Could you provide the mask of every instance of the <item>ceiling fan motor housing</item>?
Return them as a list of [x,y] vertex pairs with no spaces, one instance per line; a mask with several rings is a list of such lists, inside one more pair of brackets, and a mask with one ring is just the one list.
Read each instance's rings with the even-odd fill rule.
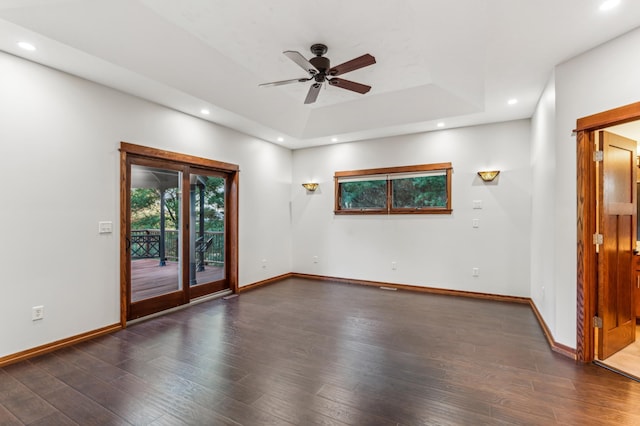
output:
[[330,68],[330,62],[329,58],[320,56],[312,57],[309,61],[320,73],[325,74]]

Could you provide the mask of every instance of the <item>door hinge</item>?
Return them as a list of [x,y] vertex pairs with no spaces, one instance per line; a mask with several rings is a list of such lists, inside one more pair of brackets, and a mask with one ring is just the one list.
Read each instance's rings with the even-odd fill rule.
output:
[[598,162],[603,161],[604,156],[603,151],[598,150],[593,153],[593,160],[594,162]]
[[603,244],[603,235],[601,234],[593,234],[593,244],[595,245],[599,245]]
[[600,317],[596,316],[594,316],[593,319],[593,324],[594,328],[601,328],[603,327],[602,323],[602,319]]

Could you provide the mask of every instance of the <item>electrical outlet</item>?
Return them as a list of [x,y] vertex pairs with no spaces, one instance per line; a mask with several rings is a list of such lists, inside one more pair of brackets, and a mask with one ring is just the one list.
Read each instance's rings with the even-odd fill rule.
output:
[[319,259],[318,256],[313,256],[313,258],[312,259],[314,264],[315,264],[319,263]]
[[473,200],[473,209],[482,209],[482,200]]
[[475,228],[479,228],[479,219],[472,219],[472,227]]
[[472,269],[472,276],[474,277],[478,277],[479,275],[479,268],[475,267],[473,268]]
[[44,306],[40,305],[42,306],[36,306],[32,307],[32,321],[42,320],[44,317]]
[[391,269],[393,270],[397,270],[397,263],[396,261],[392,261],[391,264]]
[[267,268],[267,259],[262,259],[262,268],[265,269]]

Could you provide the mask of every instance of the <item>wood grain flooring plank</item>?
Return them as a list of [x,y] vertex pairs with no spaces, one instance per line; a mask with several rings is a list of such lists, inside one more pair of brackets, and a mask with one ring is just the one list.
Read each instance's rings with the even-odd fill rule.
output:
[[254,407],[271,414],[283,420],[297,425],[336,426],[343,426],[347,424],[336,420],[336,419],[308,409],[311,402],[311,395],[298,394],[298,398],[294,399],[284,400],[278,398],[270,395],[264,395],[250,405]]
[[27,424],[30,426],[76,426],[81,424],[75,422],[57,410],[56,412],[52,414],[37,421]]
[[81,425],[126,425],[131,424],[124,419],[116,415],[109,410],[72,388],[68,387],[49,394],[44,397],[47,401],[68,418]]
[[203,406],[195,402],[173,388],[166,388],[157,383],[150,383],[132,374],[128,374],[117,379],[112,383],[124,392],[137,398],[141,399],[144,403],[164,411],[165,415],[154,421],[160,424],[170,424],[171,418],[176,418],[185,424],[191,425],[208,424],[226,426],[237,426],[238,423],[226,417],[215,412],[208,407]]
[[22,422],[27,424],[38,420],[55,412],[55,408],[45,400],[31,391],[30,389],[6,372],[0,372],[0,402],[5,409]]
[[103,381],[108,382],[127,373],[125,371],[113,365],[91,355],[75,347],[71,347],[57,352],[56,355],[62,357],[68,362],[89,373],[93,376]]
[[[204,368],[195,366],[165,357],[160,357],[149,364],[167,372],[176,372],[182,377],[212,390],[218,391],[227,396],[244,403],[249,404],[261,397],[263,393],[255,389],[243,385],[235,381],[220,377],[226,373],[216,374],[222,370],[226,370],[227,366],[213,362],[209,364]],[[242,374],[239,378],[246,376],[246,374]]]
[[25,423],[22,422],[15,416],[6,408],[0,403],[0,425],[5,426],[21,426]]

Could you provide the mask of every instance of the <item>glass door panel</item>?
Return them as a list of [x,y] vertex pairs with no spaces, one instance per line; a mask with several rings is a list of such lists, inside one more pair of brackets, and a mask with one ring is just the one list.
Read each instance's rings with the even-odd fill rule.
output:
[[[131,163],[129,204],[130,224],[129,244],[130,250],[130,303],[133,304],[151,299],[155,300],[154,305],[162,305],[159,297],[182,291],[181,244],[181,193],[182,171]],[[170,300],[169,305],[176,303]]]
[[190,264],[189,272],[190,298],[197,297],[229,287],[225,284],[225,260],[226,254],[225,215],[226,177],[192,171],[189,177],[190,183],[190,226],[189,230]]
[[123,240],[121,256],[122,274],[122,292],[127,307],[123,314],[124,320],[131,320],[189,303],[193,299],[231,288],[237,276],[237,263],[232,259],[237,259],[237,245],[229,242],[237,233],[237,174],[218,170],[192,166],[167,159],[151,158],[141,155],[131,155],[126,158],[121,191],[123,209],[122,220]]

